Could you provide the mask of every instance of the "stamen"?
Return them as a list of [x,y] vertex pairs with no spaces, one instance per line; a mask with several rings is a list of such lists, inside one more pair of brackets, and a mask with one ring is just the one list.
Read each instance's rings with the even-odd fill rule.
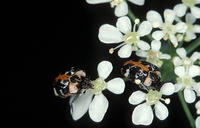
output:
[[165,40],[170,39],[167,35],[166,35],[163,37],[163,40],[167,41]]
[[113,8],[119,4],[120,3],[124,1],[122,0],[112,0],[114,1],[110,2],[111,8]]
[[196,113],[199,114],[200,114],[200,109],[197,109]]
[[163,101],[167,104],[169,104],[171,100],[168,98],[165,99],[161,98],[159,99]]
[[169,104],[170,103],[170,99],[168,98],[166,98],[165,101],[166,104]]
[[109,49],[109,53],[112,54],[113,54],[114,50],[114,48],[110,48],[112,49]]
[[114,48],[110,48],[109,51],[110,54],[113,54],[115,52],[113,51],[121,47],[127,43],[123,43]]
[[135,24],[139,24],[140,22],[141,21],[137,18],[134,20]]
[[136,32],[136,25],[139,24],[140,21],[137,17],[134,21],[135,23],[133,27],[133,31]]
[[141,80],[139,79],[135,79],[135,83],[138,84],[142,83],[141,82]]

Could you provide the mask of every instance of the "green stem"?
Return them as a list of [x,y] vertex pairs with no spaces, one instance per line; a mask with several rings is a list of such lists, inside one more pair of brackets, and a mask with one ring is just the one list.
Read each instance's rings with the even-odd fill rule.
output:
[[128,6],[128,15],[130,19],[134,22],[134,21],[136,18],[136,17],[130,9]]
[[[183,45],[184,39],[182,39],[179,43],[177,48],[179,48]],[[186,34],[181,35],[184,37],[185,35]]]
[[189,121],[192,128],[193,128],[197,127],[195,125],[195,121],[187,105],[187,104],[184,99],[182,91],[180,91],[177,93],[179,98],[184,110],[187,117]]
[[129,79],[125,77],[121,79],[125,80],[124,81],[124,82],[129,81]]
[[168,40],[168,47],[170,55],[173,56],[172,47],[171,42],[172,41]]
[[200,37],[198,38],[193,42],[186,48],[187,54],[191,53],[191,52],[197,48],[199,45],[200,47]]

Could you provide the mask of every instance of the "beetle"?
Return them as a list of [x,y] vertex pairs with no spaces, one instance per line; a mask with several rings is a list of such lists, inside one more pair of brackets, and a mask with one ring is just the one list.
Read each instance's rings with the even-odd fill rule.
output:
[[85,92],[88,88],[92,88],[92,85],[90,80],[87,76],[85,71],[83,70],[77,69],[75,70],[73,66],[70,71],[66,71],[65,73],[60,73],[55,79],[53,83],[53,87],[54,93],[55,95],[60,97],[63,98],[70,96],[75,96],[73,100],[72,99],[72,104],[80,95],[81,94],[85,93]]
[[127,78],[134,83],[138,85],[142,89],[148,90],[147,91],[151,89],[155,89],[159,91],[162,85],[161,78],[161,74],[158,67],[157,66],[145,61],[137,61],[129,60],[124,63],[122,68],[121,69],[121,73]]

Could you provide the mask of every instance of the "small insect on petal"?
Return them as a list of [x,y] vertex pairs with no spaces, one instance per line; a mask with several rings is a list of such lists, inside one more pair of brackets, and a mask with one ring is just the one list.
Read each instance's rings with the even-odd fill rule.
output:
[[123,75],[134,83],[138,85],[141,88],[148,91],[150,89],[155,89],[159,91],[162,85],[161,81],[160,83],[161,75],[161,74],[157,66],[145,61],[138,61],[138,62],[131,60],[125,62],[121,70],[121,72]]

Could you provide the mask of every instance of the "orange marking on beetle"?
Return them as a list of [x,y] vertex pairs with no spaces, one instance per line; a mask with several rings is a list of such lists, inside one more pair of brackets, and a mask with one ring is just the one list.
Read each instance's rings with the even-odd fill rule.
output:
[[55,83],[56,82],[60,79],[61,81],[69,77],[69,75],[63,74],[60,73],[59,76],[58,75],[55,79]]
[[133,67],[137,67],[137,66],[141,68],[141,69],[145,71],[149,71],[148,66],[149,65],[143,65],[141,61],[136,62],[131,60],[127,61],[123,64],[126,65],[129,63],[135,64],[133,66]]

